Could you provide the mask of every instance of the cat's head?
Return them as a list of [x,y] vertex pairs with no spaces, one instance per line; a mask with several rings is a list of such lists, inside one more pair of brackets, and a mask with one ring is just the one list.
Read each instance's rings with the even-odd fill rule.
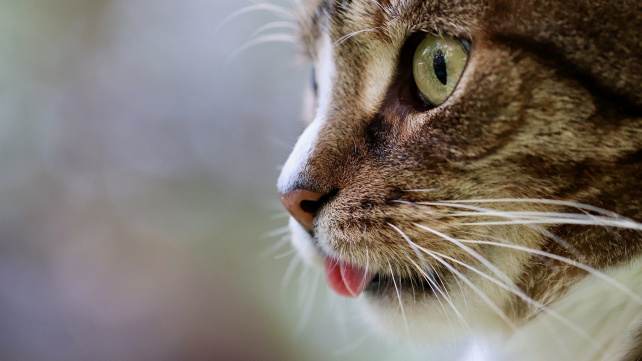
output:
[[506,329],[536,314],[587,273],[578,263],[597,270],[624,262],[641,253],[642,240],[616,213],[638,220],[642,219],[642,126],[642,19],[638,1],[515,1],[311,0],[302,5],[299,35],[304,50],[315,67],[309,124],[286,163],[277,184],[282,199],[291,214],[292,241],[305,259],[326,268],[327,281],[338,294],[361,297],[366,311],[375,323],[420,337],[450,334],[453,329],[493,324]]

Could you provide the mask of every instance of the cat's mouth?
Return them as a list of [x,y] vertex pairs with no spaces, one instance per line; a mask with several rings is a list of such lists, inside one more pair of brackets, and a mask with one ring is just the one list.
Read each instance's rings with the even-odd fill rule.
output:
[[431,272],[426,275],[428,276],[397,276],[393,277],[388,274],[376,274],[364,291],[369,294],[374,295],[386,295],[392,292],[400,294],[408,292],[415,294],[434,294],[436,288],[441,287],[440,280],[437,275]]
[[329,257],[325,259],[326,280],[330,288],[338,294],[347,297],[356,298],[362,293],[367,293],[371,295],[385,295],[395,292],[398,296],[402,293],[410,292],[413,294],[433,294],[435,289],[438,289],[441,281],[435,272],[430,272],[426,271],[424,274],[411,276],[400,276],[382,272],[372,272],[365,268]]

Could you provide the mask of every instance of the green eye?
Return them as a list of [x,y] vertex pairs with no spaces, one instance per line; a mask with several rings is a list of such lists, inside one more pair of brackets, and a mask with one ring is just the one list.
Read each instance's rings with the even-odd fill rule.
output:
[[437,106],[441,104],[452,93],[464,70],[468,57],[468,43],[451,36],[442,37],[434,35],[427,35],[419,45],[415,51],[413,62],[413,73],[415,82],[423,98],[431,104]]

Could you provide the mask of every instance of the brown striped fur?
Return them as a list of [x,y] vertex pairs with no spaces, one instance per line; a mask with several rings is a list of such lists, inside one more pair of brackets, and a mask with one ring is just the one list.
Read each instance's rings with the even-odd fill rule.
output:
[[[469,252],[415,225],[422,224],[456,239],[503,240],[568,258],[598,270],[606,270],[642,257],[642,231],[624,228],[565,224],[543,224],[539,230],[523,225],[465,225],[482,220],[497,221],[498,217],[456,216],[463,209],[419,203],[424,202],[517,198],[563,200],[599,207],[638,222],[642,221],[642,4],[639,0],[592,1],[543,0],[529,1],[491,0],[412,1],[408,0],[310,0],[301,9],[299,33],[304,54],[317,62],[319,39],[326,33],[335,44],[333,61],[336,68],[330,105],[304,169],[291,186],[333,195],[315,215],[314,241],[319,249],[382,272],[390,266],[399,277],[418,274],[412,263],[426,262],[439,269],[447,288],[456,293],[455,277],[436,261],[421,258],[391,225],[398,227],[417,245],[461,261],[493,274]],[[453,95],[442,105],[431,110],[417,101],[413,93],[411,59],[420,32],[452,35],[470,40],[472,47],[466,70]],[[583,270],[563,262],[481,244],[470,244],[470,248],[492,262],[532,299],[548,306],[564,298],[569,289],[588,274]],[[482,288],[517,325],[524,324],[541,312],[536,307],[484,280],[457,263],[448,262]],[[513,202],[471,205],[506,211],[580,212],[564,205]],[[376,312],[398,306],[394,295],[367,300]],[[413,317],[420,320],[423,297],[407,292],[402,301],[414,305]],[[489,312],[474,293],[467,296],[471,306],[482,305],[479,312]],[[420,189],[434,189],[428,192],[407,192]]]

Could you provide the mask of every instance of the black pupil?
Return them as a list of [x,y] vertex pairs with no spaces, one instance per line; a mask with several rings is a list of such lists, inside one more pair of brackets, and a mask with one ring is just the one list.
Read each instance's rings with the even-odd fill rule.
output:
[[437,78],[443,85],[447,85],[447,74],[446,63],[444,55],[441,50],[438,50],[434,57],[433,64],[434,71]]

